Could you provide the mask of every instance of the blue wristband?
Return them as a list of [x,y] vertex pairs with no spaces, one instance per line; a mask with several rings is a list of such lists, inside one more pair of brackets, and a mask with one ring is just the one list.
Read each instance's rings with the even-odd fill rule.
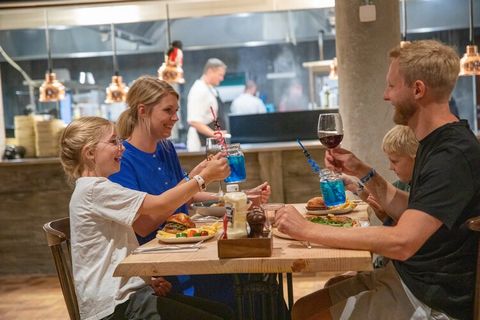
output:
[[364,185],[360,182],[357,183],[358,187],[357,190],[354,192],[352,193],[356,196],[360,196],[361,192],[362,194],[365,188]]
[[187,182],[191,180],[188,174],[188,172],[184,172],[184,180]]
[[376,174],[376,172],[374,168],[371,168],[371,169],[364,177],[360,178],[360,182],[364,185],[373,178]]

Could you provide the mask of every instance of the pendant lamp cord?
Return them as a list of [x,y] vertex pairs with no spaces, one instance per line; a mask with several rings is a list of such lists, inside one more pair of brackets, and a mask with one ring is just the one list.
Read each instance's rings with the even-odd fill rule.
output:
[[49,33],[48,16],[48,12],[45,8],[44,12],[45,20],[45,32],[46,42],[47,54],[48,72],[51,73],[53,72],[53,65],[51,57],[50,37]]
[[402,0],[402,4],[403,18],[403,30],[402,39],[403,41],[407,41],[407,17],[406,4],[406,0]]
[[117,59],[116,40],[115,32],[115,28],[113,22],[111,25],[111,38],[113,57],[113,69],[115,76],[119,76],[119,71]]
[[166,9],[167,27],[167,49],[168,51],[171,44],[171,35],[170,24],[169,7],[168,2],[166,5]]
[[469,5],[469,11],[470,15],[469,20],[469,37],[470,45],[474,45],[474,37],[473,32],[474,34],[473,14],[473,0],[470,0]]

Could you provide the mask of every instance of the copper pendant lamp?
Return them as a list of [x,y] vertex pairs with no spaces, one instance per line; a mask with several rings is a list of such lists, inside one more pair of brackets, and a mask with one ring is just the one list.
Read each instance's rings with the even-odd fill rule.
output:
[[106,89],[106,98],[105,103],[114,103],[125,102],[128,90],[128,88],[123,81],[122,77],[119,75],[119,71],[116,53],[116,42],[114,24],[111,24],[111,37],[113,56],[113,60],[114,74],[112,77],[112,81]]
[[45,80],[40,87],[40,93],[39,102],[56,102],[63,99],[65,95],[65,88],[63,84],[56,79],[56,75],[53,71],[53,65],[51,55],[50,39],[49,35],[48,16],[47,10],[45,10],[45,22],[46,26],[45,28],[46,42],[48,61],[48,69],[45,75]]
[[466,46],[466,52],[460,61],[460,71],[459,76],[475,76],[480,75],[480,56],[478,52],[478,47],[474,43],[474,35],[473,12],[473,0],[470,0],[469,5],[469,12],[470,16],[469,23],[469,45]]
[[[157,71],[158,77],[161,80],[163,80],[171,84],[181,84],[185,83],[184,75],[182,66],[183,62],[183,54],[182,50],[181,41],[177,41],[171,42],[170,22],[169,13],[169,7],[166,3],[167,43],[167,48],[164,62],[162,64]],[[175,45],[176,43],[181,45],[177,46]]]

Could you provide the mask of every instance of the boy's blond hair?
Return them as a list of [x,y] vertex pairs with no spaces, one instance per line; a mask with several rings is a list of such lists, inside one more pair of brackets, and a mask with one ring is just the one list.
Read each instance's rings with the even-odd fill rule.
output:
[[70,123],[63,132],[60,139],[60,160],[69,181],[73,182],[81,176],[83,172],[89,164],[85,160],[83,157],[83,151],[86,147],[94,149],[100,140],[109,130],[113,130],[113,123],[103,118],[97,117],[82,117]]
[[413,158],[415,157],[419,144],[419,143],[413,131],[410,127],[402,125],[396,125],[391,129],[387,132],[383,139],[382,148],[385,153],[391,153],[401,155],[407,155]]

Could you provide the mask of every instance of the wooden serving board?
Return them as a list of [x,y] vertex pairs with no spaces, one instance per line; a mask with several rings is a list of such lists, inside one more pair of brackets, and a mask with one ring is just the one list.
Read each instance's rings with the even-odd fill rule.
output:
[[272,255],[273,243],[272,236],[271,233],[268,237],[262,238],[252,238],[230,239],[219,239],[217,243],[218,255],[219,258],[233,258],[256,257],[268,257]]

